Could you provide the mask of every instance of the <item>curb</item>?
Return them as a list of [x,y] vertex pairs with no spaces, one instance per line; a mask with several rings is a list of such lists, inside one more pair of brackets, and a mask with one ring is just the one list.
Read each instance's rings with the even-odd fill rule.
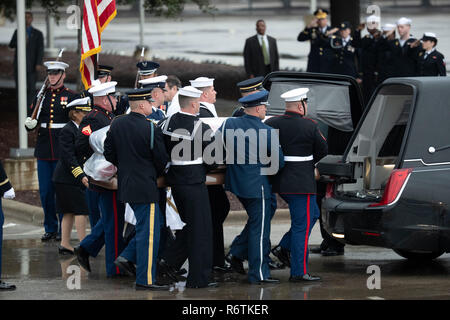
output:
[[[2,199],[3,211],[6,218],[12,218],[38,226],[43,226],[44,218],[44,213],[42,208],[17,201],[13,200],[6,199]],[[243,222],[247,221],[248,216],[245,210],[235,210],[230,212],[225,221],[225,223],[230,222]],[[275,221],[286,220],[290,219],[289,209],[278,209],[275,214],[273,220]]]

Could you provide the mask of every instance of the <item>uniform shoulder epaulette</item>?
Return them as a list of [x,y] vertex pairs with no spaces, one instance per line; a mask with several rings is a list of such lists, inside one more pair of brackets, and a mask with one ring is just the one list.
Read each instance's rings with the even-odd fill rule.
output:
[[74,92],[76,91],[70,89],[67,87],[65,87],[65,90],[73,94],[77,94],[77,92]]

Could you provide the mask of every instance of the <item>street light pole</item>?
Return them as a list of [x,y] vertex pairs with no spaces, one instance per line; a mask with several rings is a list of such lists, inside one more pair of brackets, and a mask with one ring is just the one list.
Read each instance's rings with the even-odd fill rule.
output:
[[26,30],[25,15],[25,0],[17,0],[16,4],[17,16],[17,61],[18,83],[17,81],[18,89],[18,116],[19,148],[25,150],[28,146],[28,138],[24,123],[27,116],[27,92],[26,69],[26,41],[25,34]]

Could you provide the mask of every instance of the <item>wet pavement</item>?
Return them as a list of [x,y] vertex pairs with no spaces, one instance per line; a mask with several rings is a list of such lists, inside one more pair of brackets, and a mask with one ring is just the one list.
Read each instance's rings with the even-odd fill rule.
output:
[[[310,270],[312,274],[321,276],[323,281],[312,283],[289,283],[289,269],[272,271],[272,276],[281,280],[279,285],[252,285],[245,283],[245,276],[233,273],[215,276],[220,283],[217,288],[199,289],[186,289],[183,282],[178,283],[168,292],[136,291],[134,287],[134,279],[130,277],[115,279],[106,279],[103,250],[97,258],[91,258],[91,274],[79,267],[75,258],[62,258],[57,254],[57,242],[41,243],[40,238],[43,228],[25,224],[9,219],[5,223],[3,249],[3,280],[17,285],[17,291],[0,292],[0,300],[11,299],[43,300],[64,299],[98,300],[109,299],[132,300],[136,299],[163,300],[216,300],[310,300],[323,299],[327,300],[368,299],[450,299],[450,254],[446,254],[432,262],[419,264],[411,262],[399,256],[389,249],[361,246],[347,246],[344,256],[326,257],[316,254],[310,254]],[[225,223],[225,243],[227,247],[235,235],[240,232],[244,222],[233,219]],[[272,226],[272,244],[276,243],[289,226],[288,220],[281,218],[275,220]],[[368,289],[375,284],[370,268],[379,268],[379,289]],[[320,233],[316,225],[311,236],[311,245],[320,243]],[[79,283],[74,280],[79,275]]]

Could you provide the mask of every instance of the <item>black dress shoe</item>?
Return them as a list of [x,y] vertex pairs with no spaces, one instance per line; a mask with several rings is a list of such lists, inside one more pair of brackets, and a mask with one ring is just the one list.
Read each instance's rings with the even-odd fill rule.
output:
[[340,249],[330,248],[330,247],[325,250],[324,250],[320,253],[324,256],[337,256],[344,255],[344,249]]
[[228,273],[233,272],[233,269],[230,264],[226,262],[223,266],[214,266],[213,268],[213,272],[220,273]]
[[12,284],[7,283],[0,280],[0,290],[9,291],[7,290],[11,291],[16,289],[16,286]]
[[186,284],[186,287],[189,288],[200,288],[217,287],[218,285],[218,283],[214,281],[210,281],[212,282],[209,282],[205,285],[198,285]]
[[246,274],[245,270],[243,266],[243,260],[240,259],[234,256],[230,253],[228,253],[225,258],[230,264],[232,269],[236,272],[244,275]]
[[321,279],[321,278],[317,276],[313,276],[309,274],[306,274],[302,276],[291,276],[289,279],[290,282],[297,282],[314,281],[320,281]]
[[62,255],[74,255],[74,251],[71,250],[64,247],[60,245],[58,245],[58,253]]
[[155,283],[155,284],[146,285],[136,284],[136,290],[147,290],[158,291],[162,291],[169,290],[171,286],[164,284]]
[[168,264],[164,259],[160,259],[158,262],[158,272],[164,275],[171,279],[175,282],[184,281],[180,278],[182,277],[183,279],[184,277],[177,275],[177,270],[173,267]]
[[264,279],[256,282],[258,284],[276,284],[280,283],[280,280],[278,279],[269,277],[269,278]]
[[89,272],[91,272],[91,270],[89,262],[89,253],[83,248],[84,247],[78,246],[74,248],[74,252],[76,255],[79,263],[83,268]]
[[310,254],[311,253],[318,254],[322,252],[323,251],[321,246],[315,246],[317,247],[313,247],[309,249]]
[[56,240],[58,233],[56,232],[47,232],[41,237],[41,241],[46,242],[44,241]]
[[269,261],[268,265],[269,265],[270,270],[277,270],[284,269],[285,265],[282,263],[277,262],[273,261]]
[[290,252],[286,249],[283,248],[279,245],[277,246],[271,250],[272,254],[277,257],[280,261],[282,263],[290,268],[291,267],[290,258]]
[[136,275],[136,268],[134,264],[121,256],[119,256],[114,262],[114,263],[119,269],[122,273],[125,273],[134,276]]

